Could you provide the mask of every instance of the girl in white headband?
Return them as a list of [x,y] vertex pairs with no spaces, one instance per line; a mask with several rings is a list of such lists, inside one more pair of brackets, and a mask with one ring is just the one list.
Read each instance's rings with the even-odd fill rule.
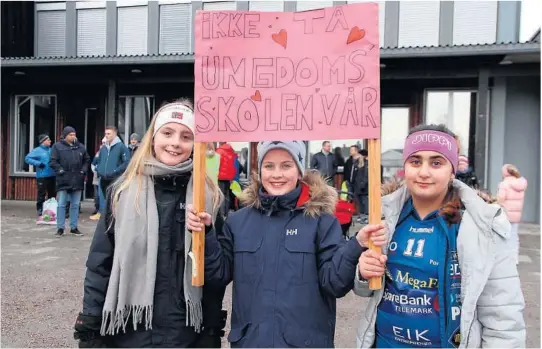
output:
[[[206,285],[204,290],[191,284],[192,261],[188,256],[191,249],[191,232],[185,228],[185,206],[192,203],[192,175],[193,165],[191,157],[194,146],[194,113],[191,105],[186,99],[163,106],[156,112],[138,150],[131,159],[126,171],[113,185],[107,199],[105,211],[98,224],[88,257],[84,291],[83,308],[77,319],[75,337],[80,340],[80,347],[220,347],[220,339],[225,322],[222,302],[225,286]],[[216,230],[220,235],[222,222],[216,215],[221,199],[220,193],[215,183],[207,178],[206,211],[212,213],[213,225],[209,230]]]

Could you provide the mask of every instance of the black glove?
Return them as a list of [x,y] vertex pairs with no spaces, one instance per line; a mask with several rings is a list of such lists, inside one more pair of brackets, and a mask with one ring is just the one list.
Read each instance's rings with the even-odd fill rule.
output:
[[74,326],[74,339],[79,340],[79,348],[103,348],[107,347],[105,342],[105,338],[100,335],[100,331],[101,327],[102,317],[100,316],[85,315],[81,313],[79,313]]
[[38,167],[41,169],[45,168],[47,166],[45,164],[41,163],[40,163]]

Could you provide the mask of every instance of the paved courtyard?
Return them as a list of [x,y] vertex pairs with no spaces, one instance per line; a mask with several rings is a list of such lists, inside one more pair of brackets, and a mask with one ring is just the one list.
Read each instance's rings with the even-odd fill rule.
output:
[[[84,202],[79,227],[86,235],[82,237],[66,236],[59,239],[54,237],[55,226],[35,225],[34,202],[2,201],[1,234],[1,347],[75,347],[76,343],[73,339],[73,324],[81,305],[83,287],[84,267],[90,243],[96,223],[88,219],[92,209],[90,202]],[[521,245],[520,270],[523,290],[527,304],[525,312],[525,319],[527,323],[527,347],[539,347],[540,343],[540,226],[524,225],[520,227]],[[364,300],[350,293],[345,297],[339,300],[337,314],[336,347],[355,347],[355,333],[359,318],[366,304]],[[225,307],[229,309],[231,305],[230,288],[225,298]]]

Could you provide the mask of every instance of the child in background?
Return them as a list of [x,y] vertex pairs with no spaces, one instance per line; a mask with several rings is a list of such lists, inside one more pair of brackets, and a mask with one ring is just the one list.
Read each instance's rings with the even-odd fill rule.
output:
[[516,251],[516,265],[519,261],[519,244],[518,225],[521,220],[525,194],[528,184],[527,180],[521,176],[517,168],[513,165],[505,164],[502,168],[503,181],[499,185],[497,197],[500,204],[506,209],[508,218],[512,226],[511,232],[512,234],[510,241],[514,244],[513,247]]

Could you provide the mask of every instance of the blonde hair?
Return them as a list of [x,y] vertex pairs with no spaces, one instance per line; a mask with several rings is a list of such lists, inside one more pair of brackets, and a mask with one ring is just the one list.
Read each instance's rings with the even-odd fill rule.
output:
[[521,176],[519,171],[517,167],[509,164],[508,166],[507,164],[507,173],[516,178],[520,178]]
[[[181,104],[188,107],[193,110],[193,104],[189,99],[183,98],[162,105],[155,113],[145,134],[143,137],[137,152],[135,152],[128,165],[126,170],[123,175],[113,182],[106,195],[111,195],[112,209],[113,216],[115,216],[116,207],[117,207],[121,193],[129,187],[131,183],[137,180],[138,184],[138,188],[134,204],[136,210],[139,214],[139,207],[137,206],[139,194],[142,190],[145,161],[146,158],[154,157],[153,144],[153,132],[157,116],[163,109],[173,104]],[[216,212],[222,200],[222,194],[217,185],[205,173],[206,188],[212,191],[213,211]]]

